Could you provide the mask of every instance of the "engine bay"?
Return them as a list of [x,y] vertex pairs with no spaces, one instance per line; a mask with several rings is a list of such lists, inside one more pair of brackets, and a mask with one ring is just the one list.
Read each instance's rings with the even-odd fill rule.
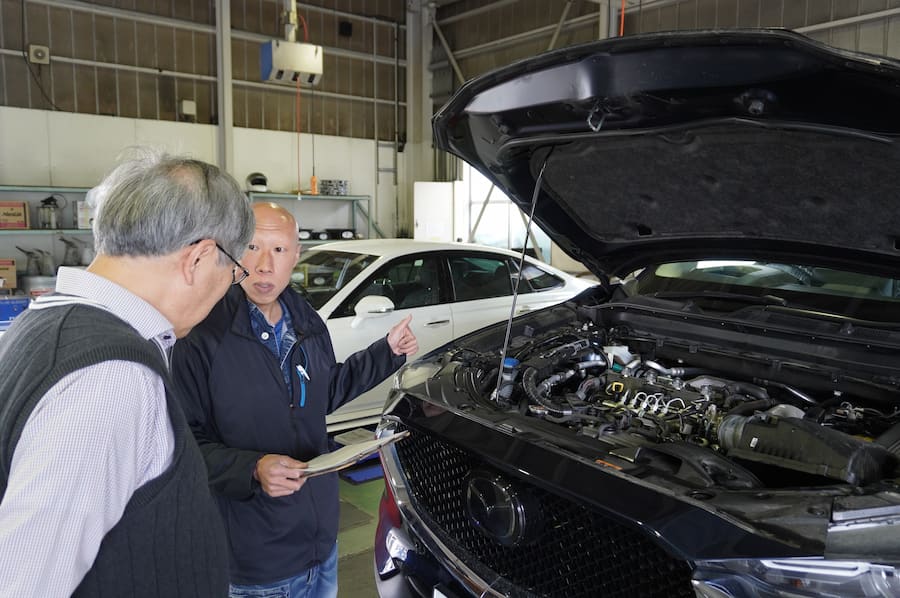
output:
[[[469,349],[454,354],[469,377],[471,391],[497,409],[554,424],[572,434],[601,441],[610,455],[631,462],[647,461],[694,486],[740,489],[811,487],[845,484],[862,487],[896,478],[900,443],[900,389],[857,372],[837,375],[833,363],[826,367],[813,359],[777,360],[784,378],[778,379],[765,359],[752,360],[725,345],[701,350],[651,336],[627,326],[605,326],[595,318],[581,317],[542,333],[530,329],[512,339],[501,368],[499,352],[477,353]],[[804,387],[796,384],[797,379],[810,381]]]

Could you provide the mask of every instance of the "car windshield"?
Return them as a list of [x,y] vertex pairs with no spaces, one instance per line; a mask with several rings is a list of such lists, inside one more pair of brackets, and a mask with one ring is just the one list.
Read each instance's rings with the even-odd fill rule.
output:
[[344,251],[319,250],[303,252],[291,278],[291,287],[303,294],[315,309],[319,309],[344,287],[351,285],[353,280],[372,263],[376,260],[378,256]]
[[632,295],[651,295],[670,298],[686,298],[719,297],[729,294],[824,310],[842,315],[879,320],[900,321],[900,280],[843,270],[794,264],[741,260],[702,260],[660,264],[636,273],[626,286]]

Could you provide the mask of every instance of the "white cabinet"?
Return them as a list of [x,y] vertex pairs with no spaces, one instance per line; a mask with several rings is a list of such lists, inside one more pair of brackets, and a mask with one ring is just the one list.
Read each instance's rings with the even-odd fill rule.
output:
[[370,196],[332,195],[316,195],[248,192],[251,203],[271,201],[285,208],[292,213],[297,220],[301,233],[301,241],[304,246],[343,239],[340,233],[350,231],[364,238],[372,238],[373,233],[383,237],[380,231],[371,219],[369,208]]

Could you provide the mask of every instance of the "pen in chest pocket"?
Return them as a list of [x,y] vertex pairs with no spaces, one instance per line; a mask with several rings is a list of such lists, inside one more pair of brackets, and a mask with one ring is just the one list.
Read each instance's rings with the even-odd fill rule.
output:
[[310,380],[310,378],[307,372],[303,366],[298,364],[296,368],[301,387],[300,392],[299,407],[305,407],[306,391],[306,382]]

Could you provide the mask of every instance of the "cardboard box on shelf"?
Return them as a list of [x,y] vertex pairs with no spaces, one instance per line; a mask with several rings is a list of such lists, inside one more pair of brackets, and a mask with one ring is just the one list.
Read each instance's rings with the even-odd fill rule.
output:
[[5,229],[29,229],[29,207],[27,202],[15,201],[0,201],[0,230]]
[[0,289],[8,289],[17,288],[16,269],[16,261],[13,259],[0,258],[0,282]]
[[91,229],[94,215],[93,212],[93,207],[85,200],[81,200],[76,202],[77,207],[76,212],[77,220],[76,225],[78,229]]
[[0,258],[0,289],[12,289],[16,288],[16,260],[4,258]]

